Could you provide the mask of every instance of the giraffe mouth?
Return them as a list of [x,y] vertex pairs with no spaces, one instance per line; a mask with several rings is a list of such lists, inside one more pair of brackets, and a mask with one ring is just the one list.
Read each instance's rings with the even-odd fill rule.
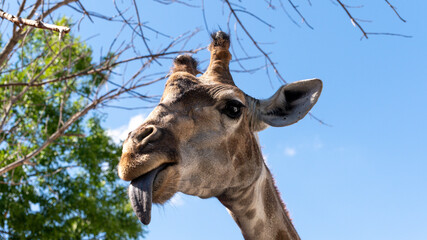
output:
[[151,215],[153,188],[154,183],[159,172],[163,170],[171,164],[164,164],[159,167],[131,181],[128,192],[132,207],[135,213],[138,218],[144,225],[148,225],[151,220]]

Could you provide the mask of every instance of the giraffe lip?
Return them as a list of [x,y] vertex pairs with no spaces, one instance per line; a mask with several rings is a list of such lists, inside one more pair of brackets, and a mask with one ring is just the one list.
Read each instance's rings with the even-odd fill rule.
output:
[[150,172],[146,173],[131,181],[129,188],[129,196],[133,210],[138,218],[144,225],[148,225],[150,223],[151,219],[152,198],[153,192],[153,183],[155,180],[158,173],[162,170],[168,166],[168,164],[163,164],[157,168],[150,171]]

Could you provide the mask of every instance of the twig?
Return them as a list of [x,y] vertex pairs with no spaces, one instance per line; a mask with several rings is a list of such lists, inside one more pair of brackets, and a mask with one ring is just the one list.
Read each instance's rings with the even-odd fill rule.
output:
[[113,108],[119,109],[132,111],[133,110],[147,109],[151,109],[155,106],[136,107],[128,107],[118,106],[114,105],[102,104],[102,106]]
[[[368,35],[381,35],[396,36],[408,38],[411,38],[412,36],[405,35],[401,34],[391,33],[385,33],[367,32],[365,31],[358,22],[349,12],[346,5],[341,2],[340,0],[336,0],[341,6],[345,11],[351,20],[352,24],[355,26],[356,26],[362,31],[363,35],[362,40],[364,36],[367,40],[368,39]],[[401,18],[399,14],[398,14],[393,6],[386,0],[385,0],[396,13],[401,20],[405,22],[406,22],[405,20]]]
[[203,18],[205,27],[207,32],[209,33],[210,31],[208,27],[208,26],[206,18],[204,3],[204,0],[201,0],[201,4],[202,4],[201,6]]
[[273,29],[274,29],[274,26],[268,23],[254,14],[245,10],[242,10],[236,9],[234,11],[236,12],[240,12],[245,13],[255,18],[264,24]]
[[284,6],[282,0],[279,0],[280,5],[282,9],[288,17],[293,23],[299,27],[301,26],[292,18],[292,17],[287,11]]
[[396,14],[401,21],[406,22],[406,20],[401,17],[394,6],[387,0],[384,1],[391,7],[391,8]]
[[186,6],[188,7],[197,8],[200,6],[190,4],[182,1],[174,0],[164,1],[166,0],[160,1],[162,0],[154,0],[154,1],[162,4],[169,5],[174,3],[178,3]]
[[412,38],[412,36],[400,34],[392,33],[383,33],[371,32],[366,33],[369,35],[380,35],[395,36],[408,38]]
[[[59,1],[57,4],[50,8],[46,11],[45,11],[41,17],[41,18],[45,18],[43,17],[48,16],[54,11],[65,5],[69,5],[68,4],[76,1],[78,0],[62,0],[64,1]],[[28,18],[30,18],[29,16]]]
[[26,0],[23,0],[23,1],[20,5],[17,15],[17,17],[21,17],[20,16],[24,9],[25,8]]
[[86,10],[82,4],[79,0],[77,0],[77,4],[80,6],[82,11],[83,11],[83,15],[87,15],[89,19],[93,24],[94,22],[91,17],[90,15]]
[[291,0],[288,0],[288,1],[291,5],[301,18],[304,23],[311,29],[313,29],[313,27],[309,24],[301,13],[294,4]]
[[[142,29],[142,25],[143,25],[140,19],[140,16],[138,8],[135,0],[133,0],[133,4],[135,8],[135,11],[137,16],[138,24],[138,28],[139,28],[142,40],[147,50],[150,55],[153,55],[151,50],[147,43],[146,38]],[[159,63],[155,58],[154,61],[158,63],[161,67],[160,61]]]
[[364,37],[367,39],[368,39],[368,35],[361,26],[358,22],[358,21],[353,18],[353,17],[347,9],[345,5],[339,0],[336,0],[345,11],[349,17],[353,25],[357,26],[362,32]]
[[326,123],[312,114],[311,112],[307,113],[309,114],[309,116],[316,120],[323,125],[325,125],[329,127],[332,127],[332,125]]

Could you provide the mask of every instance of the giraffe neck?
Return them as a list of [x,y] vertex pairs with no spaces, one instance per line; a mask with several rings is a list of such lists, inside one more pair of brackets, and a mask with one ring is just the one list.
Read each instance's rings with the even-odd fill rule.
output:
[[244,189],[234,190],[230,190],[218,197],[221,203],[225,206],[240,228],[246,240],[258,239],[262,240],[266,239],[283,240],[296,240],[300,239],[288,215],[274,184],[274,181],[270,172],[264,163],[263,168],[259,177],[255,183]]

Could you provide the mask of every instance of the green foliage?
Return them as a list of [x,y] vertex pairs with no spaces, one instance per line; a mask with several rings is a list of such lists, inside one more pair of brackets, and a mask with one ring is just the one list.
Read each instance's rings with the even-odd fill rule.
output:
[[[129,205],[125,186],[118,182],[115,168],[121,155],[120,146],[112,142],[101,125],[102,115],[91,115],[76,121],[62,136],[31,160],[31,163],[15,169],[0,177],[0,237],[12,239],[79,239],[83,238],[110,239],[126,239],[139,238],[142,234],[142,228]],[[66,79],[39,86],[32,86],[13,106],[5,125],[0,133],[0,165],[4,166],[35,150],[68,119],[83,108],[93,94],[93,90],[102,83],[105,78],[103,72]],[[26,84],[40,74],[37,83],[54,79],[94,68],[91,49],[78,39],[70,35],[65,35],[62,41],[58,41],[58,35],[42,30],[34,30],[21,44],[22,46],[9,62],[5,70],[0,76],[0,84],[21,82]],[[0,109],[4,109],[12,96],[16,96],[27,86],[0,87]],[[62,19],[57,25],[69,25],[66,19]]]

